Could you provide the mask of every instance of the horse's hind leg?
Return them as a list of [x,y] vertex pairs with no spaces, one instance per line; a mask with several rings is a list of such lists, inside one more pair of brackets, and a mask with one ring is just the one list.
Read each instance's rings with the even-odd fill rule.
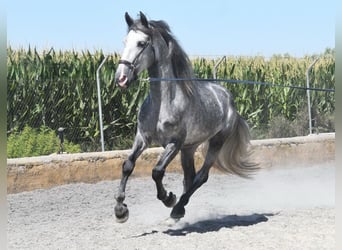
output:
[[176,197],[171,191],[168,196],[167,193],[162,183],[162,180],[167,166],[177,154],[179,151],[180,147],[178,143],[174,142],[173,143],[169,143],[165,148],[165,149],[160,158],[157,164],[153,169],[152,173],[152,177],[156,184],[157,192],[157,198],[163,202],[165,206],[169,207],[173,207],[176,202]]
[[184,178],[183,182],[184,188],[183,193],[186,193],[191,187],[196,174],[195,170],[194,161],[194,154],[196,150],[197,146],[193,146],[191,147],[187,147],[182,149],[181,152],[181,162],[184,174]]
[[202,167],[196,174],[194,178],[193,182],[191,186],[187,191],[187,192],[183,194],[177,204],[173,208],[171,213],[171,217],[175,219],[179,219],[185,216],[185,207],[188,203],[190,198],[196,190],[204,184],[208,179],[209,174],[209,170],[216,160],[218,154],[224,142],[224,136],[221,132],[215,136],[209,141],[209,145],[205,160]]
[[128,220],[129,214],[128,210],[127,205],[123,202],[125,198],[125,192],[127,181],[133,170],[135,166],[135,163],[137,159],[145,149],[146,149],[147,145],[144,141],[139,132],[138,132],[135,138],[134,144],[133,145],[132,152],[129,156],[127,160],[124,161],[122,168],[122,175],[118,193],[117,194],[115,198],[116,198],[117,203],[115,207],[115,213],[117,221],[121,223],[122,223]]

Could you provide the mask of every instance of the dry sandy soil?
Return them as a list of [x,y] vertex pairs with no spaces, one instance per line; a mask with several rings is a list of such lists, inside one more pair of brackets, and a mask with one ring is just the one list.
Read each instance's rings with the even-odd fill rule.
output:
[[[126,223],[120,224],[115,221],[114,210],[114,197],[119,181],[107,181],[94,184],[74,184],[61,186],[45,190],[39,190],[8,195],[8,249],[146,249],[150,250],[157,249],[206,249],[290,249],[335,249],[335,165],[333,163],[320,166],[277,168],[260,171],[251,181],[232,176],[211,174],[207,183],[195,193],[186,209],[186,215],[182,220],[170,226],[166,222],[170,212],[156,197],[155,185],[150,177],[129,179],[126,202],[130,210],[130,218]],[[182,175],[167,173],[164,180],[167,190],[178,194],[182,193]]]

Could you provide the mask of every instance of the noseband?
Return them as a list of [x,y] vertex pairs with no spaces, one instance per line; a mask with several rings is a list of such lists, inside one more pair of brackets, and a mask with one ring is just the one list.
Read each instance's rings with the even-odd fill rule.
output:
[[136,76],[136,71],[135,73],[136,66],[136,62],[140,56],[149,45],[151,45],[151,47],[155,58],[155,53],[151,38],[149,40],[140,51],[132,62],[125,60],[120,60],[119,59],[118,64],[123,64],[127,66],[131,71],[133,71],[134,76]]

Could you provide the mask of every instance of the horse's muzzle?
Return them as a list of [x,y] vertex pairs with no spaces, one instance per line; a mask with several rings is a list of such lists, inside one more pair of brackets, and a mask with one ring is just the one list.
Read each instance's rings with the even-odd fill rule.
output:
[[128,87],[128,77],[125,75],[121,75],[120,77],[116,79],[116,83],[120,88],[125,89]]
[[132,81],[134,81],[137,79],[137,75],[135,69],[136,68],[127,67],[127,65],[121,64],[120,64],[117,73],[116,71],[115,82],[120,88],[125,89],[127,89]]

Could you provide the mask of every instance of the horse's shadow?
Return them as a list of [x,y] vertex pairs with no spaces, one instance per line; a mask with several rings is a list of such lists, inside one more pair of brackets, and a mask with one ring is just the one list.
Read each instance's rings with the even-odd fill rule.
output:
[[268,221],[268,217],[275,215],[271,213],[265,214],[257,214],[255,213],[250,215],[228,215],[223,217],[211,219],[202,220],[192,224],[189,224],[181,228],[177,229],[169,229],[163,232],[164,233],[173,236],[184,236],[190,233],[202,233],[213,232],[218,231],[223,228],[231,228],[239,226],[249,226]]
[[[229,215],[217,218],[207,219],[190,224],[187,224],[181,228],[177,229],[169,229],[161,233],[163,233],[172,236],[185,236],[190,233],[203,233],[214,232],[218,231],[223,228],[231,228],[239,226],[251,226],[259,223],[268,221],[268,217],[274,216],[274,213],[263,213],[261,214],[256,213],[249,215]],[[134,237],[139,237],[146,236],[151,234],[160,233],[156,230],[136,236]]]

